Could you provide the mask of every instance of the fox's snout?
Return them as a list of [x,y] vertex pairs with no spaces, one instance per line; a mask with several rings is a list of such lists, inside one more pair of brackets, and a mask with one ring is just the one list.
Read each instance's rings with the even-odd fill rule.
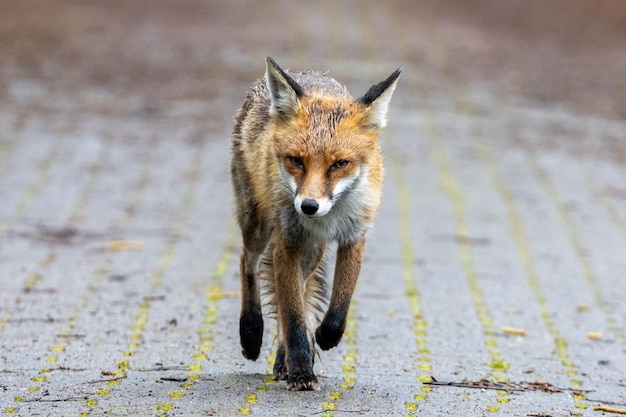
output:
[[297,196],[294,201],[294,205],[298,213],[303,216],[308,217],[321,217],[327,214],[331,210],[332,206],[332,202],[326,198],[320,198],[316,199],[312,198],[302,198],[301,196]]

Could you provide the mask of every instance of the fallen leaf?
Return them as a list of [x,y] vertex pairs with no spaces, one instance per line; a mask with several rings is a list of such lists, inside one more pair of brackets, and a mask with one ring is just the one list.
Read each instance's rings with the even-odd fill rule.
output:
[[602,406],[595,406],[593,411],[600,411],[618,414],[625,415],[626,415],[626,409],[618,409],[610,407]]
[[510,327],[503,327],[502,330],[503,333],[508,334],[516,335],[525,336],[527,333],[525,329]]
[[115,240],[108,243],[105,250],[113,252],[120,251],[139,251],[143,250],[144,246],[143,242],[139,241],[129,240]]

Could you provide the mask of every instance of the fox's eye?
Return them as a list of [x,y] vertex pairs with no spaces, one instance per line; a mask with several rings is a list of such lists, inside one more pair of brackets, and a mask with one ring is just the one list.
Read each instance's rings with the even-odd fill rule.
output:
[[304,164],[301,158],[294,156],[290,156],[286,158],[290,164],[300,169],[304,168]]
[[349,163],[349,161],[345,160],[338,160],[331,166],[331,170],[337,170],[345,168]]

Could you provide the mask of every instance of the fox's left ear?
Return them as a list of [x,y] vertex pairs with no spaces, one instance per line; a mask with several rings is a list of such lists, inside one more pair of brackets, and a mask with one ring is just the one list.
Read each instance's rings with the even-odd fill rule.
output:
[[304,96],[304,92],[301,86],[279,67],[272,58],[267,57],[266,62],[266,81],[271,94],[270,115],[284,121],[287,121],[296,115],[300,108],[300,103],[299,99]]
[[362,97],[357,100],[358,102],[366,105],[367,107],[364,113],[364,120],[363,124],[369,128],[377,129],[381,129],[386,126],[387,120],[387,112],[389,103],[396,86],[401,70],[397,69],[385,80],[371,87]]

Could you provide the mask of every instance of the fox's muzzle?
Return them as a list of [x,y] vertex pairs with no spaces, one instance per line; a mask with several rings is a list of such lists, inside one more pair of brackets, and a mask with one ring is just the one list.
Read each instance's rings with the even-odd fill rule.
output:
[[307,217],[314,218],[321,217],[327,214],[331,209],[333,204],[331,200],[327,198],[320,198],[316,199],[310,198],[303,198],[299,196],[296,196],[294,203],[297,212],[301,215]]

